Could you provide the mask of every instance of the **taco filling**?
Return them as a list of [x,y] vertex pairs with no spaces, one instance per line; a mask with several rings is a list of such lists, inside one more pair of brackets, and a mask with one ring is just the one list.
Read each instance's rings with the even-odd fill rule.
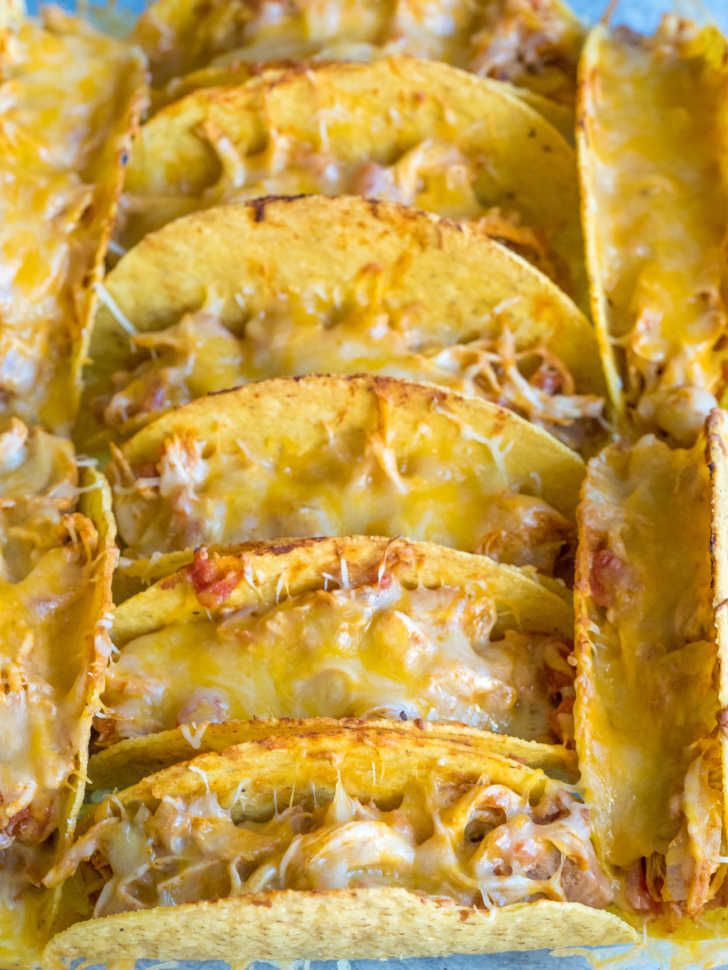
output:
[[101,487],[101,481],[79,483],[78,465],[71,443],[37,428],[28,429],[18,418],[10,418],[0,432],[0,865],[0,903],[14,904],[18,892],[30,883],[37,885],[50,860],[50,836],[58,830],[62,836],[70,833],[73,799],[85,761],[91,717],[89,707],[110,647],[106,633],[96,628],[107,592],[104,573],[107,553],[94,521],[87,514],[86,493]]
[[[545,742],[569,742],[572,737],[573,676],[569,642],[562,637],[515,629],[513,617],[498,624],[498,605],[484,583],[465,587],[409,588],[383,567],[376,583],[337,587],[337,580],[326,575],[322,588],[286,598],[284,576],[281,602],[264,609],[224,610],[224,594],[242,577],[199,552],[189,574],[200,590],[208,613],[166,625],[126,642],[108,675],[103,710],[97,719],[98,743],[105,746],[120,740],[176,727],[251,718],[381,716],[405,719],[453,720],[492,731]],[[222,590],[223,602],[216,605],[206,591]]]
[[72,443],[66,439],[51,435],[38,428],[29,428],[16,417],[0,425],[0,581],[17,582],[23,579],[46,551],[68,540],[67,513],[73,511],[78,495],[78,471]]
[[115,798],[103,806],[102,817],[89,828],[48,876],[47,883],[54,885],[81,869],[85,889],[91,898],[94,916],[284,889],[316,891],[360,887],[397,886],[425,895],[453,899],[462,905],[490,908],[537,899],[578,902],[600,908],[612,901],[612,886],[597,862],[591,843],[587,810],[570,790],[552,783],[536,798],[485,779],[467,785],[410,782],[396,804],[379,804],[374,800],[349,796],[341,780],[333,792],[314,788],[263,818],[245,816],[234,793],[227,802],[209,791],[192,799],[165,794],[154,804],[125,807]]
[[116,436],[126,436],[159,414],[209,393],[272,377],[312,373],[374,373],[431,383],[490,400],[549,430],[567,444],[578,449],[603,433],[603,397],[576,392],[576,383],[566,363],[543,342],[518,346],[515,335],[506,327],[495,337],[472,336],[457,343],[438,342],[420,331],[416,313],[389,314],[385,305],[355,304],[323,313],[307,300],[288,293],[279,306],[248,320],[242,333],[224,323],[215,301],[162,330],[137,333],[129,337],[135,352],[127,367],[112,374],[110,389],[91,402],[102,421]]

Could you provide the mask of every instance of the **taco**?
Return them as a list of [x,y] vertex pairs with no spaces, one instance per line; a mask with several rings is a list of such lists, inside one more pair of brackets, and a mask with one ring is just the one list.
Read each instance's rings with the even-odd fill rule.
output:
[[718,557],[712,571],[708,548],[723,550],[726,447],[725,415],[716,411],[710,419],[708,451],[702,438],[690,449],[674,449],[648,435],[629,448],[612,446],[590,462],[580,507],[576,586],[577,635],[576,738],[586,802],[590,806],[599,857],[621,877],[626,905],[648,917],[673,921],[725,902],[726,854],[724,756],[725,671],[722,667],[723,622],[725,575]]
[[107,615],[111,607],[111,576],[117,557],[108,486],[96,471],[85,469],[79,483],[70,444],[41,431],[30,431],[17,419],[11,419],[10,427],[0,436],[0,567],[0,746],[2,753],[0,776],[0,926],[3,930],[0,957],[3,966],[27,965],[27,949],[40,943],[43,919],[48,918],[54,902],[37,891],[45,871],[73,836],[75,820],[83,798],[90,733],[111,648]]
[[64,919],[84,919],[52,939],[43,963],[50,970],[81,956],[91,961],[110,952],[126,957],[227,960],[382,957],[547,947],[568,942],[593,944],[632,941],[632,928],[603,908],[611,902],[613,888],[597,862],[590,840],[588,812],[572,788],[535,769],[493,753],[487,738],[456,739],[409,725],[370,724],[246,742],[219,754],[206,754],[145,779],[96,806],[85,821],[83,833],[47,878],[52,886],[66,880]]
[[548,744],[572,745],[573,668],[570,664],[573,617],[570,605],[516,568],[430,544],[361,537],[270,544],[223,552],[196,551],[193,563],[116,607],[111,637],[118,651],[110,668],[95,725],[97,747],[125,744],[131,755],[145,745],[137,739],[178,728],[191,744],[205,735],[203,725],[237,720],[334,717],[395,718],[402,720],[456,721],[485,731]]
[[505,242],[549,275],[578,302],[586,302],[575,151],[540,115],[494,82],[476,78],[448,65],[402,57],[383,59],[370,64],[340,63],[275,71],[236,87],[202,89],[158,112],[142,128],[127,171],[118,238],[124,249],[174,218],[215,205],[271,195],[360,195],[403,203],[475,225],[479,231]]
[[728,357],[725,338],[728,321],[725,299],[728,277],[725,242],[728,213],[728,61],[726,41],[715,28],[703,29],[669,16],[653,39],[597,27],[590,35],[582,57],[578,139],[588,263],[592,284],[593,313],[615,406],[641,431],[657,432],[678,446],[689,446],[696,438],[710,409],[724,399]]
[[598,348],[591,325],[564,293],[504,246],[465,227],[394,204],[320,196],[263,200],[213,209],[183,218],[147,237],[121,260],[105,280],[107,302],[98,309],[92,335],[84,401],[76,437],[88,451],[98,452],[106,439],[122,440],[162,413],[206,394],[264,378],[312,373],[375,372],[434,383],[505,404],[579,450],[592,453],[604,436],[603,402],[606,391]]
[[3,254],[4,273],[0,326],[0,416],[17,416],[30,423],[38,422],[54,431],[68,433],[79,405],[81,374],[106,248],[121,186],[123,169],[144,97],[145,73],[140,53],[97,32],[53,6],[44,10],[42,24],[21,17],[17,4],[12,3],[0,21],[0,76],[2,107],[0,130],[0,250]]
[[555,574],[571,546],[573,516],[585,467],[579,457],[551,436],[496,405],[423,385],[383,377],[314,377],[260,381],[237,390],[201,398],[156,420],[115,451],[107,469],[112,485],[115,513],[126,557],[141,557],[213,543],[228,543],[293,536],[378,535],[429,541]]
[[573,105],[577,61],[583,33],[579,21],[561,0],[460,0],[430,3],[426,8],[417,3],[392,5],[376,0],[341,0],[327,5],[325,12],[310,0],[284,6],[258,0],[216,0],[203,4],[196,0],[156,0],[142,14],[132,36],[148,56],[155,85],[222,60],[251,65],[281,60],[300,61],[322,56],[356,60],[370,52],[404,53],[449,63],[481,75],[519,84],[558,101]]

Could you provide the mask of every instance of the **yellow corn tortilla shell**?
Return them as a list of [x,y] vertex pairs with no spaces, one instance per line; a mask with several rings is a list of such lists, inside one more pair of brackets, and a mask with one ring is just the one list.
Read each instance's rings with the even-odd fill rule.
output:
[[543,901],[512,905],[488,912],[467,909],[395,888],[341,890],[306,894],[291,891],[224,900],[211,904],[188,905],[112,916],[75,925],[53,938],[44,951],[43,970],[65,970],[71,960],[89,956],[100,960],[110,953],[127,958],[207,960],[234,960],[243,965],[256,959],[285,963],[293,953],[305,955],[305,959],[337,960],[440,956],[444,953],[474,954],[558,947],[568,940],[575,945],[595,946],[637,942],[639,935],[617,915],[578,904]]
[[[396,189],[386,189],[420,209],[461,220],[497,217],[480,230],[504,239],[514,221],[536,236],[522,250],[542,265],[581,306],[586,305],[587,293],[582,247],[575,152],[556,130],[537,113],[494,82],[476,78],[448,65],[402,57],[384,59],[371,64],[339,63],[265,74],[238,87],[202,89],[161,110],[141,128],[127,173],[119,242],[127,249],[147,233],[184,214],[221,203],[274,194],[362,194],[382,196],[386,190],[369,186],[362,173],[373,165],[390,166],[401,161]],[[445,166],[452,176],[444,181]]]
[[[114,505],[121,538],[132,556],[174,551],[202,544],[239,542],[295,534],[306,536],[325,525],[329,534],[383,534],[432,541],[472,551],[479,540],[477,522],[467,519],[466,507],[485,516],[504,495],[537,495],[567,520],[573,517],[584,470],[583,461],[553,437],[498,406],[422,385],[386,378],[314,376],[266,381],[198,400],[155,421],[124,444],[108,471],[113,480]],[[192,460],[196,470],[185,474],[180,506],[174,492],[166,497],[159,491],[160,482],[150,488],[128,483],[129,468],[141,468],[148,476],[164,454],[177,482],[185,456],[199,451],[207,457]],[[349,477],[367,461],[367,448],[373,448],[390,472],[382,479],[375,467],[365,486]],[[309,511],[301,521],[301,502],[309,508],[320,501],[328,519],[311,524]],[[465,476],[461,481],[441,480],[436,469],[448,464]],[[425,514],[426,508],[442,503],[437,522]],[[259,485],[251,492],[251,469],[260,469]],[[395,461],[403,468],[394,487]],[[254,509],[256,519],[246,522]]]
[[725,349],[722,337],[728,324],[725,226],[728,218],[728,168],[726,150],[728,134],[728,59],[726,40],[714,26],[701,29],[676,17],[666,17],[656,37],[646,38],[597,27],[589,34],[580,63],[580,121],[577,136],[587,262],[591,283],[592,311],[614,407],[642,433],[654,430],[678,446],[689,446],[698,437],[708,413],[725,395]]
[[[142,46],[149,59],[155,84],[221,59],[256,63],[282,59],[298,61],[321,55],[349,58],[359,48],[383,45],[384,49],[444,61],[487,75],[513,81],[570,104],[574,101],[576,65],[582,38],[582,26],[566,4],[560,1],[462,0],[430,3],[425,9],[411,3],[397,15],[391,5],[378,0],[341,0],[328,4],[325,14],[312,0],[300,0],[294,5],[277,9],[274,17],[266,16],[266,5],[250,0],[214,0],[204,6],[195,0],[156,0],[140,16],[131,39]],[[514,48],[512,58],[504,57],[504,49]]]
[[[185,217],[144,238],[116,266],[104,281],[107,298],[96,313],[85,376],[86,390],[75,437],[88,452],[97,452],[110,434],[127,436],[150,418],[149,413],[110,430],[101,421],[95,401],[110,390],[113,374],[136,367],[134,341],[119,321],[127,320],[138,333],[160,332],[204,308],[243,344],[249,321],[290,316],[293,329],[316,317],[333,320],[330,329],[314,338],[321,347],[321,370],[353,366],[349,357],[339,355],[336,319],[382,317],[393,331],[401,326],[413,333],[408,372],[396,376],[419,377],[415,356],[420,348],[446,347],[479,338],[494,339],[507,330],[517,351],[541,345],[561,359],[574,380],[576,394],[607,395],[595,332],[576,306],[549,280],[504,246],[466,227],[391,203],[377,203],[357,198],[300,197],[293,199],[271,199],[215,208]],[[358,365],[368,352],[372,369],[387,367],[386,340],[357,353]],[[206,391],[226,390],[225,368],[210,368],[204,378]],[[282,370],[270,370],[259,377],[290,376]]]
[[[312,959],[424,955],[448,952],[479,952],[552,947],[567,940],[588,945],[634,941],[635,932],[615,914],[578,905],[542,901],[507,906],[488,913],[427,898],[400,889],[383,889],[309,893],[301,891],[261,893],[222,902],[184,905],[100,918],[73,925],[53,939],[44,954],[44,968],[50,970],[79,955],[91,960],[113,948],[118,955],[178,959],[284,959],[284,955]],[[437,777],[453,783],[474,781],[483,774],[517,792],[532,791],[549,783],[541,772],[494,754],[490,741],[474,732],[458,740],[431,727],[425,731],[413,724],[390,726],[371,723],[247,742],[228,749],[224,754],[206,754],[148,777],[114,796],[124,808],[142,804],[152,806],[168,792],[185,799],[209,790],[222,799],[236,790],[241,779],[251,779],[241,794],[241,811],[254,817],[266,814],[296,790],[333,789],[340,778],[350,796],[395,800],[412,777]],[[341,932],[331,933],[334,915]]]

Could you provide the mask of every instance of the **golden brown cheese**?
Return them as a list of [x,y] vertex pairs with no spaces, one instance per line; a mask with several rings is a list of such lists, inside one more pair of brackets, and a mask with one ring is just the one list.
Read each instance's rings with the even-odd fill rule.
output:
[[167,624],[126,642],[108,674],[103,709],[96,722],[99,744],[108,745],[123,739],[187,725],[257,718],[304,717],[388,717],[454,720],[492,731],[545,742],[570,742],[573,668],[569,665],[570,644],[563,638],[519,629],[517,617],[507,617],[498,630],[499,606],[485,581],[458,588],[452,585],[405,587],[383,559],[376,583],[351,585],[346,559],[341,559],[338,576],[323,575],[321,588],[286,597],[286,575],[281,575],[280,603],[259,609],[224,608],[229,589],[238,579],[234,564],[199,553],[189,573],[207,607],[222,598],[221,609]]
[[381,886],[399,886],[421,894],[452,899],[462,905],[490,909],[538,897],[602,907],[611,901],[613,889],[593,854],[587,810],[568,789],[554,784],[537,801],[484,777],[476,783],[443,786],[411,781],[396,808],[381,807],[373,800],[350,797],[341,781],[332,792],[314,790],[308,798],[292,797],[290,806],[278,805],[271,818],[245,818],[234,795],[223,804],[212,791],[190,801],[167,793],[152,806],[142,805],[127,809],[107,803],[95,815],[100,820],[90,827],[48,876],[52,885],[82,869],[95,916],[284,889],[316,891]]
[[94,285],[100,276],[106,245],[121,185],[122,172],[143,96],[144,70],[137,52],[99,34],[56,8],[47,8],[42,25],[27,18],[0,32],[0,329],[0,414],[16,415],[29,422],[39,422],[56,431],[69,431],[78,404],[81,368],[95,302]]
[[394,3],[377,0],[340,0],[324,3],[312,0],[283,5],[275,0],[218,0],[204,5],[194,0],[160,0],[151,4],[138,21],[134,36],[149,56],[155,84],[204,66],[217,57],[249,64],[335,55],[347,58],[375,45],[390,53],[404,53],[447,62],[479,74],[518,83],[550,97],[569,103],[573,102],[577,59],[582,37],[581,26],[566,5],[557,0],[483,0],[473,2],[404,0]]
[[120,534],[131,555],[145,555],[200,545],[293,536],[354,535],[405,536],[490,555],[497,559],[553,574],[570,543],[574,507],[584,468],[579,458],[550,436],[497,406],[424,386],[375,377],[310,377],[255,383],[236,391],[201,399],[150,424],[116,452],[109,467]]
[[106,436],[119,442],[163,412],[211,392],[270,377],[317,373],[376,373],[427,381],[507,406],[550,431],[572,447],[592,454],[605,435],[602,399],[606,392],[597,343],[591,325],[564,294],[509,250],[490,239],[431,216],[357,198],[328,198],[316,196],[221,207],[184,217],[142,241],[107,276],[92,336],[84,402],[76,438],[89,451],[97,451]]
[[589,463],[579,515],[579,544],[577,560],[577,693],[575,710],[577,746],[586,798],[593,815],[597,847],[603,859],[623,874],[627,904],[646,914],[672,909],[694,915],[716,896],[723,878],[723,786],[717,726],[719,661],[712,601],[710,556],[711,510],[709,474],[701,440],[692,450],[673,450],[649,435],[630,448],[613,446]]
[[578,201],[575,153],[557,131],[527,105],[494,82],[475,78],[446,65],[399,57],[367,64],[343,63],[273,72],[239,87],[204,89],[162,110],[143,126],[129,166],[120,222],[119,241],[125,248],[176,217],[222,203],[273,195],[357,195],[397,202],[471,223],[526,257],[583,305],[586,295]]
[[666,18],[659,33],[651,40],[595,28],[583,53],[579,143],[589,268],[593,286],[593,308],[615,404],[643,430],[659,431],[677,445],[690,445],[699,432],[707,414],[724,395],[726,354],[726,228],[728,221],[728,81],[725,41],[712,28],[700,32],[674,18]]

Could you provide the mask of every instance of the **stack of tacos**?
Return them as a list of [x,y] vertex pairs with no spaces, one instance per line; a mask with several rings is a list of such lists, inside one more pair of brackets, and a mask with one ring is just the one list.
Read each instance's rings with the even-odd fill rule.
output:
[[728,901],[726,603],[728,599],[728,423],[720,405],[725,367],[725,42],[717,31],[668,18],[653,39],[599,26],[588,35],[559,0],[481,0],[449,4],[156,0],[123,42],[53,11],[37,24],[12,0],[0,1],[0,145],[0,251],[0,411],[0,862],[0,963],[27,965],[43,943],[46,970],[109,958],[276,960],[436,955],[637,941],[643,933],[679,939],[718,933]]

